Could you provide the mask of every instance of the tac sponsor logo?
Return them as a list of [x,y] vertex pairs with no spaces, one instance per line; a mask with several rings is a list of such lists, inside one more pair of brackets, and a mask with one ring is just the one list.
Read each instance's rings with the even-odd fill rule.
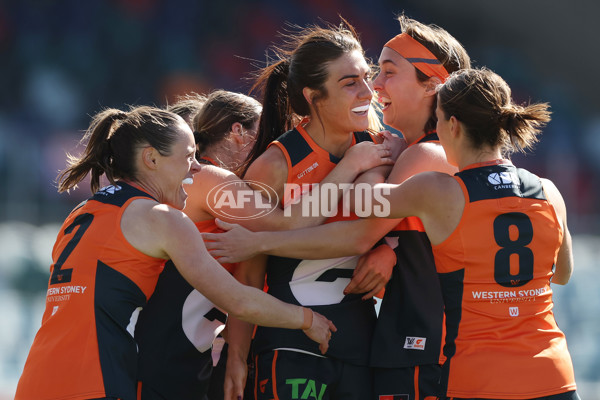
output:
[[300,378],[294,379],[286,379],[286,385],[291,385],[291,399],[309,399],[322,400],[325,398],[329,398],[324,396],[327,389],[327,384],[323,383],[310,379]]
[[494,189],[501,189],[512,188],[519,179],[510,172],[504,171],[496,174],[496,172],[489,174],[487,179],[489,183],[494,186]]
[[[212,211],[219,217],[240,220],[247,220],[259,218],[269,214],[276,208],[279,202],[279,198],[276,192],[270,186],[260,182],[249,180],[247,181],[224,182],[214,187],[207,195],[207,203]],[[235,211],[244,208],[252,209],[255,211],[245,215],[240,215]],[[258,189],[253,190],[246,184],[249,184]]]
[[425,350],[426,338],[418,337],[406,337],[404,347],[406,349]]

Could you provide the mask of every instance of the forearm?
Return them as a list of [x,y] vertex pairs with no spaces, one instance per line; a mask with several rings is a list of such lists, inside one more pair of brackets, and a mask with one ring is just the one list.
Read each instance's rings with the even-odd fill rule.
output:
[[[253,332],[255,325],[238,319],[234,317],[230,317],[227,322],[228,328],[229,359],[236,357],[237,361],[245,364],[248,356]],[[264,287],[266,264],[267,255],[260,255],[251,259],[239,263],[235,269],[234,273],[234,277],[242,284],[260,289]]]
[[240,362],[246,362],[248,356],[252,338],[253,331],[255,325],[238,319],[234,317],[229,317],[227,322],[228,328],[228,358],[235,358]]
[[229,312],[233,317],[249,323],[270,327],[274,327],[292,329],[305,329],[308,317],[304,307],[297,306],[283,302],[264,292],[255,288],[242,285],[242,287],[234,293],[227,294],[235,298],[236,306],[230,308]]
[[169,253],[174,263],[184,278],[196,289],[216,305],[235,317],[251,323],[268,326],[295,329],[302,328],[304,316],[303,308],[282,302],[258,289],[241,284],[214,259],[209,254],[203,244],[200,234],[191,223],[194,230],[190,232],[188,237],[182,237],[178,240],[170,239],[174,250]]
[[308,228],[288,231],[284,233],[278,232],[253,232],[253,241],[256,245],[260,253],[285,257],[305,259],[312,259],[331,258],[364,254],[382,237],[393,228],[396,221],[392,220],[365,220],[343,221]]
[[[329,210],[338,208],[343,197],[348,193],[352,183],[359,175],[360,169],[354,165],[349,163],[345,163],[343,158],[338,165],[320,182],[313,185],[311,191],[300,196],[290,196],[292,191],[286,191],[286,195],[291,198],[285,200],[287,204],[284,208],[284,223],[281,229],[296,229],[318,225],[324,223],[328,217],[319,211],[324,209]],[[314,213],[312,207],[307,207],[310,197],[319,201],[318,212]],[[295,190],[301,190],[302,188],[298,186]]]

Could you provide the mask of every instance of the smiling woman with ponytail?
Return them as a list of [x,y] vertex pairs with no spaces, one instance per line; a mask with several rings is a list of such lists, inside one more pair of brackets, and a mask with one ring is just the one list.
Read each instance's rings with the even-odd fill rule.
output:
[[[191,220],[181,211],[185,206],[187,195],[183,187],[200,168],[195,156],[196,147],[192,131],[182,118],[173,113],[152,107],[143,106],[124,111],[112,109],[102,111],[95,116],[84,137],[86,147],[81,157],[69,157],[69,165],[59,178],[59,191],[69,191],[90,174],[93,196],[78,206],[68,215],[59,232],[53,249],[46,303],[41,325],[33,343],[17,388],[16,399],[57,400],[110,399],[133,400],[137,398],[137,345],[133,337],[138,316],[154,291],[166,259],[172,259],[183,277],[195,288],[220,308],[239,318],[254,323],[300,330],[319,343],[323,352],[327,351],[332,323],[322,316],[298,306],[284,303],[256,289],[240,284],[208,254],[200,234]],[[111,184],[98,190],[102,174]]]

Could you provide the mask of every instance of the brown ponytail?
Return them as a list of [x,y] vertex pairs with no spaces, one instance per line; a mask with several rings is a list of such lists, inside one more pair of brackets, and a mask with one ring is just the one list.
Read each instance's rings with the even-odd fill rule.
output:
[[106,109],[95,116],[88,130],[81,141],[88,143],[82,155],[78,157],[68,154],[68,167],[60,174],[58,179],[59,183],[58,190],[60,192],[68,191],[76,186],[80,182],[91,172],[91,188],[94,193],[99,187],[100,176],[105,173],[110,182],[114,183],[113,175],[111,165],[112,152],[109,137],[113,129],[113,124],[117,121],[126,118],[127,114],[118,109]]
[[523,106],[512,103],[510,87],[504,80],[489,69],[468,69],[454,72],[438,90],[438,101],[446,119],[455,116],[465,127],[469,138],[474,148],[480,148],[486,146],[493,148],[500,148],[502,153],[506,156],[515,151],[523,152],[533,147],[541,130],[550,120],[549,104],[545,103],[537,103]]
[[126,112],[116,109],[106,109],[95,115],[81,142],[87,143],[83,154],[78,157],[68,154],[68,167],[58,175],[58,191],[63,192],[75,188],[89,173],[91,177],[91,188],[93,194],[100,188],[100,179],[103,173],[112,185],[119,179],[136,180],[135,156],[140,146],[145,145],[153,147],[163,155],[170,155],[171,147],[178,135],[175,126],[183,121],[180,117],[173,113],[153,107],[145,106],[139,106]]
[[328,25],[327,27],[311,26],[283,35],[284,45],[270,49],[274,52],[274,61],[259,71],[251,91],[262,91],[263,110],[256,139],[256,144],[242,168],[244,175],[248,166],[265,151],[269,143],[300,122],[301,117],[310,116],[310,107],[302,91],[307,87],[313,90],[316,94],[312,101],[328,97],[325,85],[329,73],[328,69],[329,63],[352,51],[358,51],[364,55],[364,51],[361,46],[355,29],[347,21],[343,20],[339,26]]
[[520,152],[525,152],[525,150],[532,148],[534,144],[538,142],[538,136],[546,123],[550,121],[550,116],[551,112],[548,110],[549,106],[547,103],[542,103],[523,106],[516,105],[511,103],[511,104],[502,108],[499,113],[499,126],[507,134],[514,149]]

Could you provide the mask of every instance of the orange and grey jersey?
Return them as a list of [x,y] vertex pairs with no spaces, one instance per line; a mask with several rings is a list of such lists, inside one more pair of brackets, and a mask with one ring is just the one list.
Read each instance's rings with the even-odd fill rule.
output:
[[[267,269],[267,279],[268,293],[286,302],[310,307],[333,321],[339,330],[331,340],[327,356],[365,366],[368,361],[369,346],[376,317],[373,302],[361,300],[360,295],[344,295],[343,290],[351,279],[358,257],[344,257],[332,259],[304,260],[273,256],[269,258]],[[335,166],[339,159],[318,146],[300,125],[282,135],[272,145],[278,146],[283,152],[288,162],[288,183],[303,184],[319,183]],[[255,350],[259,352],[276,349],[291,349],[304,351],[319,355],[318,344],[309,339],[302,331],[285,329],[258,327],[255,338]],[[372,139],[368,132],[354,133],[352,144]],[[339,214],[327,220],[356,219],[353,215],[344,217],[340,207]]]
[[33,343],[17,388],[16,399],[67,399],[72,400],[111,397],[127,400],[134,400],[136,396],[137,351],[133,335],[138,314],[153,292],[165,260],[148,256],[135,249],[124,237],[120,225],[123,212],[133,200],[152,197],[139,189],[123,182],[102,189],[71,212],[62,226],[53,249],[49,283],[42,323]]
[[454,176],[464,192],[465,205],[461,220],[451,235],[442,243],[432,247],[443,292],[446,316],[446,342],[443,350],[447,360],[444,365],[443,377],[448,397],[480,398],[525,399],[549,396],[576,389],[572,364],[564,335],[559,329],[554,319],[552,293],[550,282],[563,236],[563,232],[554,208],[547,200],[540,179],[526,170],[518,169],[505,160],[471,165]]
[[[228,315],[191,286],[180,274],[173,262],[169,260],[159,278],[154,292],[147,305],[140,313],[135,332],[135,338],[139,347],[139,372],[138,379],[141,385],[152,388],[152,392],[159,393],[163,398],[183,400],[204,398],[208,389],[212,367],[212,359],[211,350],[214,339],[224,328]],[[215,224],[214,219],[195,223],[200,232],[223,232]],[[223,264],[231,273],[235,264]]]
[[[443,301],[430,242],[426,234],[421,220],[417,217],[405,217],[385,238],[385,242],[393,248],[396,254],[397,262],[386,288],[380,309],[371,350],[371,365],[376,367],[391,368],[400,368],[439,363],[441,351],[443,331]],[[425,135],[410,145],[427,142],[439,142],[438,135],[434,132]]]

